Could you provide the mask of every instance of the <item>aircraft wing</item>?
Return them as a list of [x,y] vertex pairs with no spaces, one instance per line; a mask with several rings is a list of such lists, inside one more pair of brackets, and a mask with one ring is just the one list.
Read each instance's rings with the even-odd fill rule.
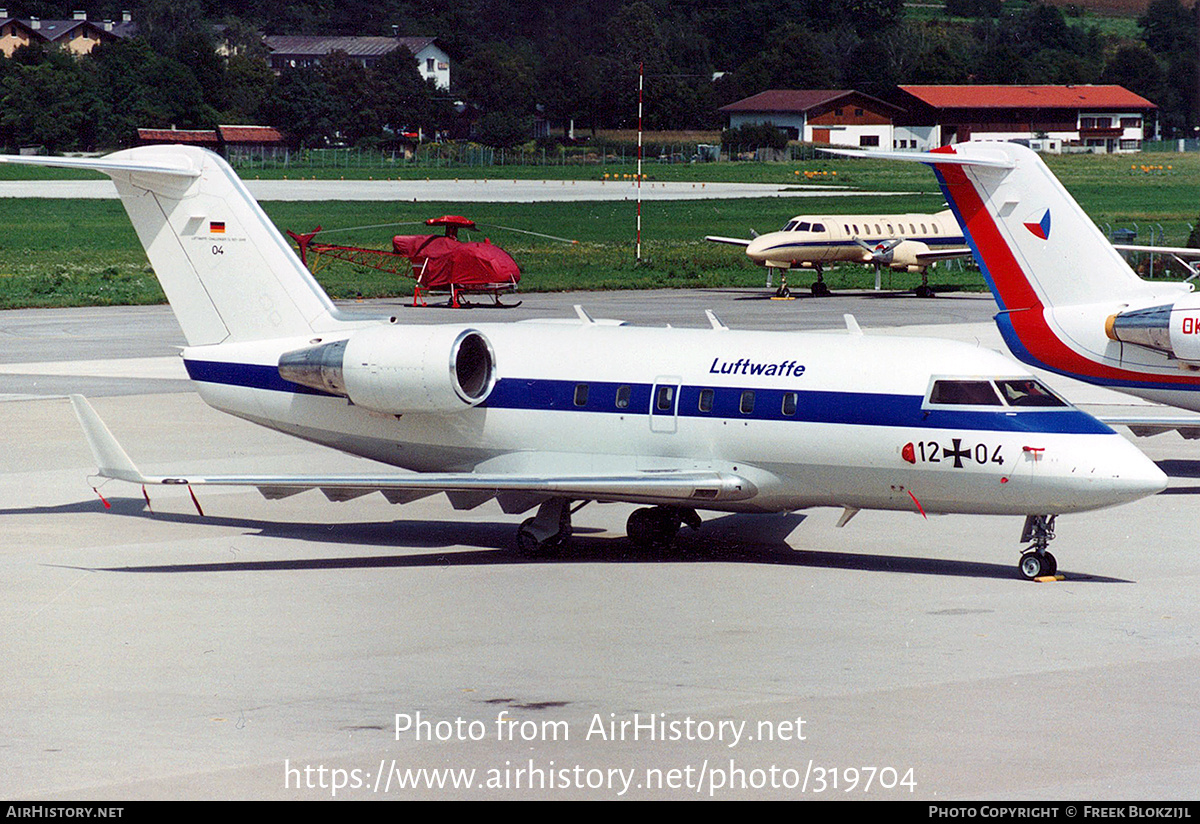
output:
[[1171,431],[1178,431],[1183,438],[1191,440],[1200,439],[1200,417],[1184,417],[1180,416],[1172,417],[1100,417],[1101,422],[1111,425],[1127,426],[1136,437],[1147,437]]
[[375,475],[246,475],[150,476],[142,474],[83,395],[71,395],[71,401],[97,463],[99,476],[145,485],[256,487],[266,498],[275,499],[318,488],[331,500],[341,501],[380,491],[392,503],[405,503],[444,491],[456,509],[470,509],[496,497],[505,513],[522,513],[551,497],[589,500],[698,506],[715,502],[745,500],[757,494],[757,488],[747,479],[732,473],[715,470],[665,470],[593,475],[585,474],[415,473],[398,472]]
[[944,260],[972,257],[972,250],[967,247],[960,247],[956,248],[952,248],[932,250],[916,255],[917,263],[923,265]]
[[741,239],[718,236],[706,236],[705,239],[707,241],[745,247],[749,245],[751,241],[747,239]]

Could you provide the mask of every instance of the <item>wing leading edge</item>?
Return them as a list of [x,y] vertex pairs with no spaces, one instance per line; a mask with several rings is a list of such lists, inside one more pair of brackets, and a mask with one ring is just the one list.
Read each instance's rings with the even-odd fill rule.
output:
[[380,491],[392,503],[405,503],[444,491],[457,509],[470,509],[496,497],[505,513],[522,513],[550,498],[702,506],[706,504],[744,500],[754,497],[758,490],[751,481],[737,474],[713,470],[662,470],[596,475],[537,475],[482,473],[398,473],[374,475],[219,475],[151,476],[142,474],[83,395],[71,395],[71,401],[97,463],[99,476],[144,485],[256,487],[266,498],[281,498],[318,488],[331,500],[347,500]]

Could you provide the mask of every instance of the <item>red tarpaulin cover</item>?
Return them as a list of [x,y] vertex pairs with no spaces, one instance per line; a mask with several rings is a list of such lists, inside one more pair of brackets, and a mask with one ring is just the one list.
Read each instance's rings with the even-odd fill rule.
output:
[[423,288],[445,288],[451,285],[466,287],[500,284],[516,284],[520,279],[520,272],[514,260],[506,252],[487,241],[477,242],[461,242],[453,238],[437,235],[394,236],[393,245],[395,252],[410,258],[413,263],[415,272],[420,272],[423,265],[425,271],[418,279]]

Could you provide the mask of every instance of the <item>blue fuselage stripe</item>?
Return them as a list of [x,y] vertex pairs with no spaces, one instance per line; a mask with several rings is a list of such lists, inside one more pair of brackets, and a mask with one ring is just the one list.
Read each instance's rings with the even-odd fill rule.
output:
[[[690,419],[778,421],[875,426],[1078,434],[1107,434],[1113,431],[1104,424],[1075,408],[1059,408],[1050,410],[1001,408],[994,411],[982,409],[925,408],[922,396],[898,394],[670,384],[669,397],[652,384],[507,378],[498,380],[482,408],[537,411],[583,412],[607,414],[673,416]],[[194,381],[302,394],[335,396],[283,380],[275,366],[188,360],[184,363]]]

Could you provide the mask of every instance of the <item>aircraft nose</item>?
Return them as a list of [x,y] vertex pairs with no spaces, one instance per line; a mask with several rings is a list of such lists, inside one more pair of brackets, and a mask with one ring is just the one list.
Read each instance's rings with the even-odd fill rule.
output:
[[748,257],[757,262],[761,262],[764,258],[764,251],[770,243],[770,235],[761,235],[751,240],[746,249],[746,253]]
[[1131,502],[1161,492],[1168,484],[1168,477],[1159,467],[1132,444],[1119,436],[1112,445],[1104,461],[1097,461],[1097,473],[1106,477],[1106,487],[1117,503]]

